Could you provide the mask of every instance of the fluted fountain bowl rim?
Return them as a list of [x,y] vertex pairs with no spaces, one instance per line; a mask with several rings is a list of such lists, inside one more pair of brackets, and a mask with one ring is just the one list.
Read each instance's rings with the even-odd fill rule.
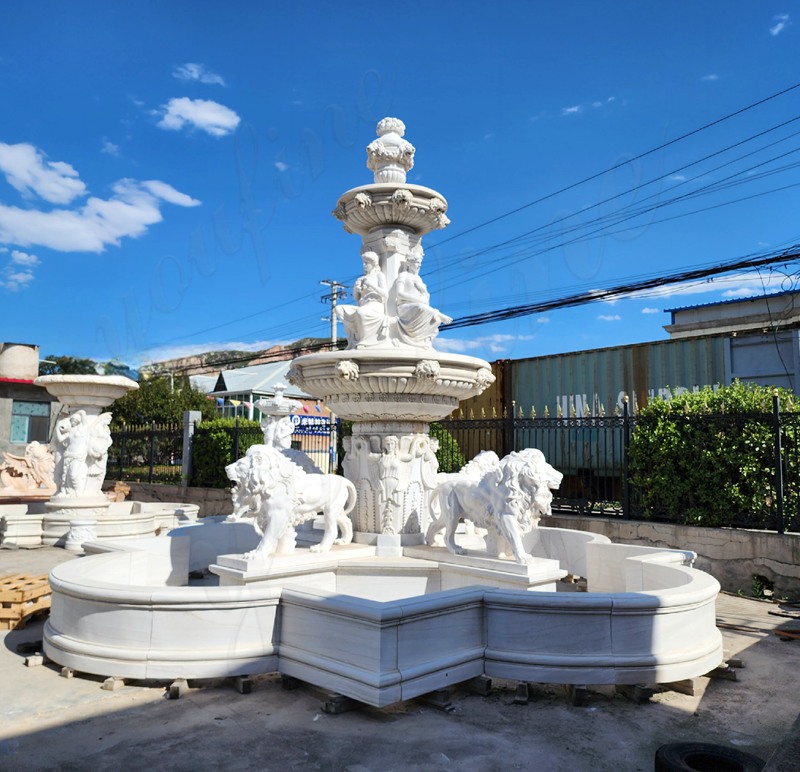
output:
[[360,411],[369,421],[386,412],[390,404],[397,403],[390,411],[408,417],[418,416],[419,420],[438,420],[453,411],[460,401],[481,394],[494,380],[489,363],[476,357],[421,348],[404,350],[393,347],[324,352],[305,355],[294,360],[292,367],[301,371],[290,379],[307,393],[324,401],[335,413],[358,420]]
[[73,375],[52,375],[40,376],[34,380],[34,384],[46,388],[49,393],[58,399],[61,403],[71,407],[106,407],[129,391],[138,389],[140,385],[131,379],[123,376],[83,375]]

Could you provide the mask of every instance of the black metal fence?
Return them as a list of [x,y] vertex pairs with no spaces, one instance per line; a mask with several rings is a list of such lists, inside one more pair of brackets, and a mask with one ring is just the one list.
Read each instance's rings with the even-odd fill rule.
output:
[[126,481],[168,484],[181,484],[181,478],[183,447],[183,428],[181,424],[152,424],[126,426],[112,432],[112,445],[109,452],[106,479]]
[[631,449],[638,418],[626,412],[620,415],[529,418],[516,417],[444,420],[437,425],[454,439],[447,447],[459,449],[467,461],[481,450],[494,450],[499,456],[528,447],[540,448],[550,464],[565,475],[560,489],[554,492],[553,510],[670,522],[749,527],[779,531],[800,531],[800,412],[779,413],[777,407],[772,413],[740,415],[675,415],[675,421],[685,431],[688,422],[698,438],[710,435],[730,438],[731,444],[743,436],[758,436],[759,447],[732,459],[719,459],[714,476],[706,481],[722,497],[723,488],[729,486],[744,489],[748,484],[752,495],[738,495],[742,508],[726,511],[723,518],[711,523],[692,517],[691,502],[684,499],[679,507],[667,508],[656,506],[647,495],[647,478],[660,472],[639,459],[637,474],[631,475]]
[[627,447],[636,421],[631,415],[590,417],[459,419],[441,421],[438,425],[451,435],[466,459],[471,459],[481,450],[493,450],[501,457],[515,450],[534,447],[542,451],[550,464],[565,475],[561,486],[555,493],[554,508],[566,511],[615,515],[630,514],[633,508],[630,489],[627,483]]
[[[554,501],[554,510],[676,522],[694,522],[680,506],[661,510],[645,500],[641,459],[636,476],[630,474],[631,446],[638,418],[628,415],[526,418],[516,417],[443,420],[432,427],[432,433],[439,438],[439,462],[441,471],[455,471],[482,450],[494,450],[499,456],[528,447],[537,447],[565,477]],[[776,410],[772,413],[742,416],[733,415],[675,416],[676,422],[689,422],[700,432],[737,437],[755,424],[760,427],[759,490],[740,511],[731,511],[721,524],[736,527],[754,527],[780,531],[800,532],[800,413],[789,412],[781,414]],[[150,424],[143,426],[130,426],[112,433],[113,444],[109,455],[107,479],[114,480],[166,483],[181,483],[183,426]],[[306,452],[323,471],[335,472],[339,466],[335,448],[339,429],[323,416],[297,419],[291,445]],[[217,485],[225,485],[224,464],[241,457],[250,445],[264,441],[260,427],[236,423],[225,428],[197,425],[195,432],[223,431],[230,437],[224,455],[212,464],[219,474]],[[718,473],[708,486],[739,485],[739,471],[720,459]]]

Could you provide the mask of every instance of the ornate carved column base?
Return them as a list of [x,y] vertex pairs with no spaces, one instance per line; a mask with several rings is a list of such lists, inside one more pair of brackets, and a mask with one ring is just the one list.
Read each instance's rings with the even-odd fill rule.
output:
[[420,544],[431,520],[430,505],[430,493],[435,487],[438,464],[435,454],[437,441],[429,436],[427,424],[419,422],[385,421],[355,422],[352,437],[345,438],[344,474],[355,485],[358,495],[356,509],[351,513],[357,542],[379,545],[378,537],[393,537],[383,539],[386,549],[394,549],[406,544]]

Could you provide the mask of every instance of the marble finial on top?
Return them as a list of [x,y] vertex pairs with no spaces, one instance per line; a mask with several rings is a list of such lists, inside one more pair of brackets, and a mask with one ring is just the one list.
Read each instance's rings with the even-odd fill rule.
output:
[[415,148],[407,140],[403,139],[405,131],[405,124],[397,118],[386,117],[377,124],[376,132],[379,137],[367,146],[367,166],[374,174],[374,183],[406,183],[406,173],[413,167]]

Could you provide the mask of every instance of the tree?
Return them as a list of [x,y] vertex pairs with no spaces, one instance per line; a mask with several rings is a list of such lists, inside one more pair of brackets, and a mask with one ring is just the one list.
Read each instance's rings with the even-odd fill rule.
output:
[[90,359],[65,356],[58,356],[50,354],[45,359],[40,361],[39,368],[39,375],[94,375],[98,373],[98,366],[96,362]]
[[129,392],[114,402],[111,408],[113,419],[112,425],[118,427],[123,424],[133,425],[147,423],[176,423],[182,421],[183,413],[190,410],[197,410],[201,412],[204,420],[215,417],[216,413],[215,404],[201,392],[192,388],[187,377],[177,378],[171,383],[170,378],[162,375],[139,380],[139,389]]

